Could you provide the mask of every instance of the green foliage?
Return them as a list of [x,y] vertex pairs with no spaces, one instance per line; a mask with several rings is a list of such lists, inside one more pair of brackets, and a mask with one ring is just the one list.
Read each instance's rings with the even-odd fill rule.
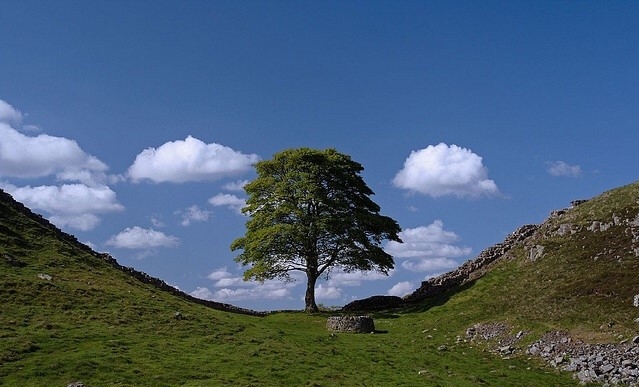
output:
[[257,178],[244,187],[249,197],[243,211],[252,217],[246,222],[246,234],[232,243],[231,250],[244,250],[235,260],[248,267],[243,278],[262,281],[274,278],[289,279],[292,271],[303,271],[308,278],[306,301],[306,310],[314,312],[318,311],[314,295],[314,285],[321,275],[329,276],[331,269],[338,268],[346,271],[361,270],[375,270],[385,273],[394,267],[394,260],[379,246],[384,239],[400,241],[398,235],[400,228],[396,221],[379,213],[380,207],[369,198],[374,193],[366,184],[360,175],[363,167],[348,156],[331,149],[322,151],[305,148],[285,150],[274,155],[273,159],[256,163]]

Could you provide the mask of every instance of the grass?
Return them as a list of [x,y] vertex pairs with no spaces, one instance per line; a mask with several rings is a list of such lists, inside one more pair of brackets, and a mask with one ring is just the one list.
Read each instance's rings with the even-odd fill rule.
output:
[[[489,351],[489,344],[457,342],[457,336],[463,337],[467,328],[478,322],[500,321],[509,324],[514,332],[524,330],[532,332],[519,344],[520,348],[548,330],[561,329],[590,340],[613,341],[636,333],[636,309],[631,306],[632,295],[639,292],[638,259],[628,250],[629,237],[619,226],[594,234],[583,227],[569,237],[552,236],[552,232],[561,223],[570,223],[578,228],[594,220],[605,221],[615,213],[637,216],[638,187],[634,184],[581,205],[543,227],[542,235],[528,243],[545,245],[544,255],[535,262],[527,262],[525,248],[515,249],[510,259],[499,262],[483,277],[465,287],[404,310],[374,314],[377,334],[332,334],[324,328],[330,312],[311,315],[296,312],[276,313],[261,318],[224,312],[193,303],[140,282],[93,256],[87,248],[75,243],[5,199],[0,200],[0,386],[63,386],[78,380],[90,386],[418,386],[577,386],[571,375],[550,369],[539,361],[521,356],[503,359]],[[2,255],[9,254],[25,264],[24,268],[11,264]],[[615,321],[613,328],[599,329],[610,321]],[[38,274],[50,274],[51,280],[38,278]]]

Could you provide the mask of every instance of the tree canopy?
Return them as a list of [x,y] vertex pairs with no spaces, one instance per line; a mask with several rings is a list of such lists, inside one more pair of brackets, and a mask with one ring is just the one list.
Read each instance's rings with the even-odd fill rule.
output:
[[243,250],[234,260],[249,267],[244,274],[244,279],[263,281],[276,278],[291,281],[291,272],[298,271],[305,273],[307,278],[307,286],[305,298],[305,311],[310,312],[319,311],[315,301],[315,286],[319,277],[324,276],[328,279],[332,269],[340,269],[347,272],[376,270],[385,274],[394,267],[393,258],[380,247],[382,240],[401,241],[398,235],[401,229],[396,221],[380,214],[380,207],[369,197],[374,194],[360,175],[364,168],[348,156],[340,153],[334,149],[318,150],[307,148],[286,149],[275,154],[272,159],[256,162],[257,177],[245,186],[248,197],[246,205],[242,211],[251,217],[246,223],[246,233],[231,244],[231,250]]

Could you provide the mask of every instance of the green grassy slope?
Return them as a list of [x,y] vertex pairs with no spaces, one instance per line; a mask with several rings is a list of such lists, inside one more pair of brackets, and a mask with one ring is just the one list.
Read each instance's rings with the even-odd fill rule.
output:
[[[638,285],[633,278],[626,278],[625,270],[636,270],[631,264],[615,271],[619,260],[587,261],[596,278],[576,274],[587,255],[575,255],[573,244],[545,241],[546,254],[534,262],[526,261],[523,248],[510,259],[499,263],[485,276],[460,291],[434,298],[410,310],[374,314],[378,334],[331,334],[325,330],[327,314],[277,313],[262,317],[230,313],[203,306],[139,281],[95,256],[93,252],[26,211],[16,209],[16,204],[0,195],[0,386],[64,386],[73,381],[82,381],[88,386],[395,386],[505,386],[577,386],[569,373],[558,373],[522,356],[504,360],[486,350],[487,346],[474,343],[458,343],[455,338],[476,322],[507,321],[515,330],[531,329],[539,332],[561,326],[584,333],[598,332],[600,321],[616,320],[615,328],[627,335],[634,328],[630,321],[632,309],[626,302],[630,287]],[[604,288],[604,282],[621,272],[625,286]],[[564,277],[599,285],[571,287]],[[594,200],[576,209],[599,209]],[[50,280],[39,278],[39,273],[51,276]],[[575,214],[574,224],[583,221]],[[7,254],[23,264],[7,259]]]
[[[492,267],[488,274],[478,280],[467,290],[453,297],[445,307],[462,309],[469,320],[509,321],[523,329],[535,328],[539,331],[558,329],[567,330],[590,341],[617,341],[620,334],[626,337],[638,334],[639,325],[635,321],[639,316],[639,309],[632,305],[633,296],[639,292],[639,258],[633,249],[639,248],[639,220],[639,182],[604,193],[584,203],[551,216],[534,235]],[[533,261],[530,256],[530,248],[543,246],[543,254]]]

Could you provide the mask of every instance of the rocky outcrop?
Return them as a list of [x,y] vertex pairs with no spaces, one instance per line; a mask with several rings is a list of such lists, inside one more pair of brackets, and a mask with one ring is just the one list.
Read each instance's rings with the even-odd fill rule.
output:
[[522,226],[507,236],[505,240],[482,251],[476,259],[467,261],[455,270],[437,277],[424,281],[416,291],[404,298],[405,302],[418,302],[427,298],[441,294],[460,286],[482,275],[487,266],[503,256],[516,246],[532,235],[540,226],[531,224]]

